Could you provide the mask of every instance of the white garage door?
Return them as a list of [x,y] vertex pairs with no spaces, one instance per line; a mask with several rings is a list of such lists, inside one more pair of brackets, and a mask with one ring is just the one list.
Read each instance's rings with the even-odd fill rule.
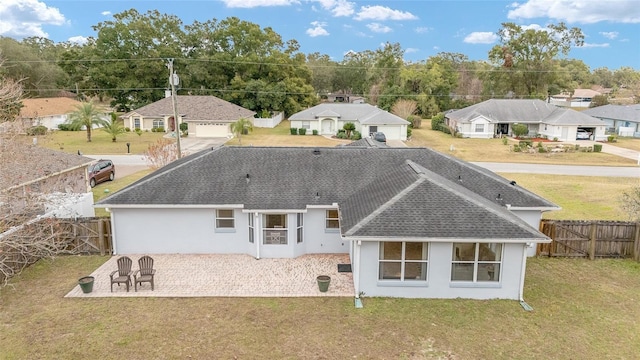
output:
[[227,137],[229,125],[225,123],[197,123],[196,126],[196,132],[195,137]]

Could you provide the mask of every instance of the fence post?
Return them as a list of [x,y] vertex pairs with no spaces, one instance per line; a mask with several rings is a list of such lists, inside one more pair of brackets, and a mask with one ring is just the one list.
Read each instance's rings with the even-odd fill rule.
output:
[[597,226],[595,222],[592,222],[590,226],[590,230],[589,241],[590,241],[589,248],[589,259],[594,261],[595,257],[596,245],[596,230]]
[[100,255],[103,256],[105,252],[104,241],[104,222],[102,218],[101,217],[98,221],[98,242],[100,251]]
[[640,261],[640,222],[636,222],[635,227],[633,254],[633,257],[635,261]]

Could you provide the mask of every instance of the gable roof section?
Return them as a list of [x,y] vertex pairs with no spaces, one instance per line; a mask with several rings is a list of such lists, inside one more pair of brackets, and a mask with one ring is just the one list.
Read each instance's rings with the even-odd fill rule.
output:
[[[177,107],[178,113],[182,116],[184,121],[223,121],[234,122],[241,118],[251,118],[256,113],[214,96],[201,96],[177,95]],[[134,110],[121,117],[127,117],[136,114],[146,117],[161,117],[173,115],[172,97],[168,97]]]
[[[33,145],[27,145],[10,142],[0,142],[2,145],[0,149],[4,155],[0,164],[0,191],[8,190],[24,184],[29,183],[60,173],[84,166],[88,165],[95,160],[82,156],[44,148]],[[9,156],[5,156],[10,153],[15,155]]]
[[[389,201],[372,212],[344,234],[350,237],[382,238],[386,237],[421,238],[457,238],[500,239],[511,241],[518,239],[535,240],[541,237],[539,233],[515,215],[495,203],[481,197],[460,185],[448,181],[437,174],[408,160],[407,166],[413,169],[419,178]],[[475,218],[482,221],[469,221]]]
[[20,116],[26,118],[35,118],[45,116],[58,115],[62,115],[70,113],[76,110],[75,106],[79,105],[82,103],[76,100],[64,97],[56,97],[54,98],[43,98],[23,99],[22,102],[23,106],[20,112]]
[[[489,171],[429,149],[344,147],[311,149],[299,148],[224,147],[203,151],[177,161],[142,179],[128,187],[98,202],[97,206],[114,208],[169,207],[218,207],[236,205],[255,210],[292,209],[304,210],[308,205],[340,206],[343,233],[347,233],[366,218],[374,216],[367,224],[350,233],[358,236],[376,233],[382,236],[427,236],[426,229],[450,226],[445,221],[455,215],[459,222],[449,235],[442,228],[432,234],[467,237],[480,231],[474,227],[483,226],[485,217],[488,224],[495,224],[502,217],[513,222],[515,217],[506,206],[555,210],[556,205],[517,186]],[[407,227],[406,232],[386,230],[380,224],[385,218],[404,223],[414,221],[421,224]],[[504,236],[501,229],[488,229],[488,236]],[[511,228],[506,233],[513,237],[524,235]],[[392,206],[384,206],[395,197],[402,199]],[[415,171],[421,167],[428,177]],[[431,223],[423,225],[422,215]],[[503,201],[496,200],[498,193]],[[159,192],[163,188],[173,190]]]
[[640,122],[640,104],[628,105],[614,105],[610,104],[587,109],[581,112],[594,117],[602,119],[608,119],[628,121],[636,122]]
[[595,118],[571,109],[561,108],[543,101],[535,99],[530,100],[491,99],[486,101],[466,107],[466,108],[449,112],[445,114],[446,117],[461,123],[468,123],[481,116],[495,123],[539,123],[555,125],[582,125],[603,126],[605,123]]
[[383,110],[369,104],[335,103],[323,103],[294,114],[289,117],[289,120],[315,120],[324,117],[338,117],[343,121],[357,121],[362,124],[377,125],[398,125],[409,124],[409,122],[395,115]]
[[570,109],[556,108],[554,112],[543,121],[543,123],[553,125],[566,125],[589,126],[604,126],[605,124],[602,120],[588,115],[582,112],[576,111]]

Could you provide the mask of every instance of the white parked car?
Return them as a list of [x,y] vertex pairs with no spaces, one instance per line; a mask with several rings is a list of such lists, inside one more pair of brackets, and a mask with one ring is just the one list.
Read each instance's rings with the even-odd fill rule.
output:
[[577,132],[576,139],[579,140],[589,140],[591,137],[592,133],[586,130],[582,129],[578,129]]

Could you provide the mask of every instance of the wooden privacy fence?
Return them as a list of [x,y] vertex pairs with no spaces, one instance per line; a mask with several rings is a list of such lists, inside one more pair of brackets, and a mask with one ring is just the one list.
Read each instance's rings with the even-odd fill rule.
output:
[[544,220],[543,220],[539,229],[553,240],[550,244],[538,244],[537,254],[541,256],[558,257],[587,257],[592,260],[597,257],[620,258],[631,258],[640,262],[640,223],[630,222],[606,221]]
[[60,224],[62,228],[60,232],[59,240],[65,242],[69,242],[72,252],[76,253],[91,254],[98,254],[103,255],[112,253],[112,239],[110,218],[80,218],[76,220],[63,220]]

